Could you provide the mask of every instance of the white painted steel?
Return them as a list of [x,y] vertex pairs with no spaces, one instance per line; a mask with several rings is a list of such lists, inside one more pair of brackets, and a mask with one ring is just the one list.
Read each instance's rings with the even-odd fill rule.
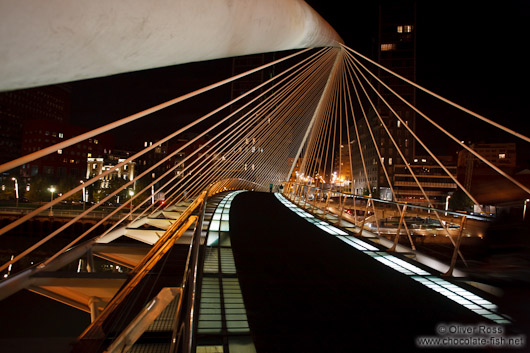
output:
[[0,12],[2,16],[0,23],[0,90],[10,90],[111,75],[120,73],[220,58],[309,47],[338,46],[342,41],[333,28],[302,0],[116,0],[94,0],[90,1],[72,0],[0,0]]

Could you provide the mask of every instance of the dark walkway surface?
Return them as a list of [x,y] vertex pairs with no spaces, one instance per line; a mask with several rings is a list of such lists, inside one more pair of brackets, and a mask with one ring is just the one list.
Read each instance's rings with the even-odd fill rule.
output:
[[230,230],[235,260],[251,328],[258,352],[361,352],[376,351],[387,352],[434,351],[430,349],[417,349],[414,340],[419,336],[436,336],[435,328],[440,323],[452,323],[473,324],[486,321],[482,317],[431,290],[408,277],[385,266],[369,256],[356,250],[297,216],[282,205],[272,194],[247,192],[237,196],[232,203],[230,222]]

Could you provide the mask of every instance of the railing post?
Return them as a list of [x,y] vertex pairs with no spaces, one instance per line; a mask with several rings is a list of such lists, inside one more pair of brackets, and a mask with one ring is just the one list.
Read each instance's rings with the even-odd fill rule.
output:
[[466,218],[466,216],[463,216],[461,222],[460,229],[456,243],[452,256],[450,266],[447,272],[441,275],[444,276],[448,276],[448,277],[452,276],[456,263],[456,260],[458,255],[461,242],[462,235],[465,224]]
[[308,204],[307,200],[308,194],[310,189],[309,186],[306,185],[305,188],[306,186],[307,190],[304,197],[304,207],[307,207],[307,202]]
[[316,204],[318,196],[318,188],[315,188],[315,191],[313,203],[313,212],[315,212],[316,208],[317,210]]
[[[345,203],[346,203],[347,195],[345,194],[343,202],[341,203],[339,216],[338,219],[338,225],[340,226],[343,214]],[[340,201],[340,198],[339,199]]]
[[368,208],[370,207],[371,199],[371,195],[368,196],[370,197],[367,201],[366,206],[364,212],[364,216],[361,224],[359,233],[357,234],[360,236],[362,236],[362,231],[363,233],[365,223],[368,213]]
[[386,251],[392,252],[395,251],[398,243],[401,229],[401,225],[404,219],[405,213],[406,213],[407,205],[404,205],[403,209],[400,216],[400,220],[398,226],[396,235],[394,239],[393,246]]
[[357,219],[356,204],[356,198],[354,194],[353,196],[353,202],[354,218],[354,224],[356,227],[357,223]]

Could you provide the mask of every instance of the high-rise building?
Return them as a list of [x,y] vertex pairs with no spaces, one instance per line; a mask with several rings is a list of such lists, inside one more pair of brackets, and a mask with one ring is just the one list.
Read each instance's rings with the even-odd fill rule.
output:
[[[353,137],[352,154],[356,155],[352,165],[353,172],[354,190],[359,193],[364,193],[370,189],[371,194],[390,195],[388,182],[382,166],[386,168],[391,183],[395,179],[395,166],[404,164],[403,156],[409,164],[415,157],[415,146],[414,139],[405,126],[415,131],[415,116],[413,111],[397,97],[379,84],[378,89],[382,96],[377,102],[377,115],[374,111],[368,113],[368,119],[372,132],[368,130],[364,117],[358,120],[359,141]],[[416,3],[412,2],[386,3],[379,6],[378,62],[392,71],[415,82],[416,76]],[[414,88],[384,70],[380,69],[377,76],[394,91],[412,105],[416,104],[416,94]],[[363,149],[364,167],[359,154],[359,148]],[[382,126],[379,116],[382,120],[387,129]],[[393,136],[394,143],[389,136],[389,132]],[[396,118],[397,113],[403,122]],[[381,157],[377,153],[376,144]],[[351,136],[357,136],[352,131]]]
[[70,92],[66,85],[54,85],[42,87],[0,93],[0,163],[5,163],[21,156],[22,154],[22,139],[24,122],[32,120],[43,120],[61,123],[68,123],[70,115]]

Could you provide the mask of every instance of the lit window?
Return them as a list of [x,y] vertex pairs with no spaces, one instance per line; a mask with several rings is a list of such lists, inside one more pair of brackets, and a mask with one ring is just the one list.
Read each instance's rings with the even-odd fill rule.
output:
[[506,154],[504,153],[499,153],[499,159],[505,159],[506,158]]
[[392,165],[392,158],[388,158],[388,165]]
[[388,51],[395,50],[396,48],[396,44],[394,43],[384,43],[386,44],[381,44],[381,51]]
[[96,138],[94,141],[94,144],[98,144],[98,140]]
[[420,160],[424,163],[426,163],[428,161],[425,159]]
[[56,152],[59,154],[62,154],[63,150],[62,152],[62,149],[60,149]]
[[405,25],[403,28],[405,33],[411,33],[412,31],[413,26],[411,25]]
[[397,32],[399,33],[403,33],[403,26],[399,25],[401,26],[397,26]]
[[89,153],[88,152],[87,157],[91,158],[89,157],[92,157],[92,155],[93,154]]
[[398,120],[397,123],[397,124],[398,129],[401,125],[401,121]]
[[148,144],[146,140],[144,143],[144,147],[147,147]]
[[63,133],[59,132],[61,133],[58,133],[58,137],[61,138],[65,137],[64,136]]

